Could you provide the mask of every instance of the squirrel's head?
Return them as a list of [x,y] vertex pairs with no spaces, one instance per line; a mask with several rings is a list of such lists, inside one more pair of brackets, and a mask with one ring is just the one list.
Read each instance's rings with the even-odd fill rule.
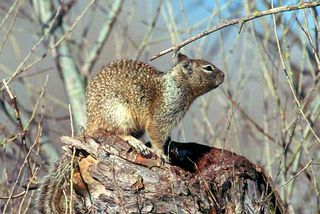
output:
[[215,66],[209,62],[203,60],[195,59],[190,59],[186,56],[180,53],[175,53],[174,59],[175,65],[173,69],[174,75],[184,82],[190,87],[193,94],[195,98],[213,89],[218,87],[224,80],[224,73],[219,69]]

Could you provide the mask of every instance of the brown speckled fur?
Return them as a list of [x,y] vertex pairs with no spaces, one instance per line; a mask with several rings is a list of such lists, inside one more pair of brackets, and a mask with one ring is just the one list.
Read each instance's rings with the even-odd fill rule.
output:
[[[36,198],[36,207],[37,213],[42,214],[57,214],[69,212],[70,195],[70,186],[71,164],[71,154],[66,153],[53,165],[49,173],[41,184]],[[86,213],[87,211],[86,207],[81,197],[73,192],[73,205],[77,205],[72,207],[72,213]],[[73,168],[75,169],[77,168],[76,161],[73,161]]]
[[[131,135],[135,136],[139,133],[143,133],[147,131],[153,147],[158,154],[162,155],[162,147],[171,131],[182,118],[194,99],[203,94],[215,88],[223,82],[224,76],[223,72],[210,63],[203,60],[193,60],[184,55],[178,53],[176,57],[176,65],[169,71],[164,73],[145,63],[131,60],[119,60],[111,63],[103,67],[92,79],[86,90],[87,108],[87,127],[84,133],[89,134],[100,128],[102,128],[113,133],[121,135]],[[213,69],[212,73],[204,72],[203,66],[211,65]]]

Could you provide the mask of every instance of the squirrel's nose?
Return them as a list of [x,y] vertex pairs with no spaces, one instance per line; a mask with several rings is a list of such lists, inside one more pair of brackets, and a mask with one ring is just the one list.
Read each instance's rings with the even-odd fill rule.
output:
[[221,70],[220,76],[223,81],[225,76],[225,75]]
[[218,77],[219,85],[223,83],[224,81],[225,74],[221,71],[220,70]]

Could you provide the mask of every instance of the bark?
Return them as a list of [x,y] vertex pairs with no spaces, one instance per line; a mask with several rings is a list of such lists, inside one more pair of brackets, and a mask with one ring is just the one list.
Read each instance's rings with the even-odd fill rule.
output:
[[100,131],[82,141],[66,137],[61,138],[69,147],[76,146],[76,165],[73,177],[74,198],[83,198],[73,202],[73,207],[82,207],[81,210],[89,210],[94,213],[286,213],[286,209],[278,194],[271,179],[265,172],[263,168],[254,164],[244,157],[225,150],[193,143],[181,143],[171,141],[166,147],[172,163],[161,164],[156,157],[145,158],[136,153],[128,144],[117,137],[104,132]]

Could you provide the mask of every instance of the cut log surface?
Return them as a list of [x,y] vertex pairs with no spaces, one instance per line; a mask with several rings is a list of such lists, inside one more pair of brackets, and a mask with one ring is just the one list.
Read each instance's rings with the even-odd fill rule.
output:
[[[156,157],[144,158],[132,150],[128,143],[115,136],[100,131],[89,138],[80,141],[67,137],[62,137],[62,141],[67,144],[67,148],[76,147],[76,165],[73,178],[74,197],[73,208],[75,213],[79,213],[85,210],[95,213],[286,213],[286,209],[273,185],[271,178],[267,176],[263,168],[255,165],[244,157],[225,150],[193,143],[182,143],[171,141],[165,146],[172,163],[162,163]],[[60,198],[65,201],[65,196]]]

